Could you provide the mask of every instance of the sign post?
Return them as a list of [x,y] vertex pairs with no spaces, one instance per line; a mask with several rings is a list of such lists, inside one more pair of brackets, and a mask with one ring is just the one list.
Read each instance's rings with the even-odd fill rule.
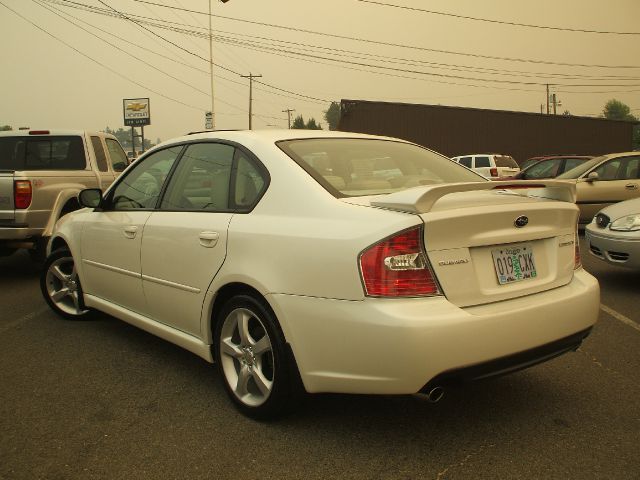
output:
[[[150,125],[150,102],[149,98],[136,98],[132,99],[123,99],[124,126],[131,126],[132,146],[132,150],[135,156],[135,138],[141,138],[141,144],[140,153],[144,151],[144,125]],[[136,136],[135,132],[135,127],[141,127],[141,134]]]

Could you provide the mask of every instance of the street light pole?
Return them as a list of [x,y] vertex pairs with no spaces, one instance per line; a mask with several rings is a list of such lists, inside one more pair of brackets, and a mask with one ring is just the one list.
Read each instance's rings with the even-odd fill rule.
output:
[[209,61],[210,65],[211,96],[211,126],[214,131],[216,127],[214,104],[214,87],[213,64],[213,47],[212,24],[212,6],[211,4],[212,0],[209,0],[209,37],[210,57]]

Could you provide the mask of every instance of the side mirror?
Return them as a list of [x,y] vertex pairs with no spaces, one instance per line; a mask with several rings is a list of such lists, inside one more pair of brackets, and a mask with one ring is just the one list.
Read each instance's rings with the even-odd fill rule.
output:
[[97,208],[100,204],[102,200],[102,191],[99,189],[85,189],[80,192],[78,196],[78,200],[81,206],[91,208]]
[[597,172],[593,171],[594,172],[590,172],[586,178],[586,181],[591,183],[599,179],[599,176]]
[[113,168],[115,172],[122,172],[126,168],[127,164],[128,163],[122,162],[118,162],[113,164]]

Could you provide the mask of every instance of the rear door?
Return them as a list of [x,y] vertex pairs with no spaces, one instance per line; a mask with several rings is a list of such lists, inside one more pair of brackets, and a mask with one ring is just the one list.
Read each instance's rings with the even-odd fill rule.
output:
[[206,293],[210,284],[226,258],[228,228],[235,211],[246,212],[251,209],[265,183],[256,164],[238,149],[223,143],[207,142],[191,144],[187,147],[168,185],[158,210],[152,213],[144,228],[141,257],[143,289],[148,303],[149,316],[164,324],[196,337],[201,336],[201,315]]

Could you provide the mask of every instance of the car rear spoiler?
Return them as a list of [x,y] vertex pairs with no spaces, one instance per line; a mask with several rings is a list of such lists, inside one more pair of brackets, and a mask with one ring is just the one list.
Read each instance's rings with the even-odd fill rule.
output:
[[489,190],[498,190],[511,192],[518,191],[526,191],[525,196],[561,201],[572,203],[576,203],[576,188],[574,182],[551,180],[530,181],[524,180],[516,180],[512,181],[495,181],[464,183],[450,183],[446,184],[416,187],[382,196],[372,201],[371,205],[382,208],[412,213],[424,213],[429,212],[437,201],[444,196],[454,193]]

